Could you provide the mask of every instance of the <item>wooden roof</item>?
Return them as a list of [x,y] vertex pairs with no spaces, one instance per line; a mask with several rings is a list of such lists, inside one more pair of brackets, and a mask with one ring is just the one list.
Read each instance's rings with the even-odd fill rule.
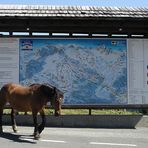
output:
[[55,6],[37,5],[0,5],[0,16],[14,17],[16,16],[23,17],[77,17],[75,18],[80,17],[86,18],[89,17],[99,18],[97,17],[116,17],[137,18],[148,18],[148,8],[138,8],[128,7],[130,8],[122,7],[101,7],[83,6]]
[[147,37],[148,35],[148,8],[138,8],[128,7],[130,8],[122,7],[106,7],[72,6],[60,6],[28,5],[0,5],[0,32],[4,31],[13,32],[22,32],[29,31],[31,36],[31,32],[45,32],[54,33],[52,32],[59,33],[86,33],[91,34],[96,33],[119,34],[125,34],[129,35],[134,34],[141,34]]

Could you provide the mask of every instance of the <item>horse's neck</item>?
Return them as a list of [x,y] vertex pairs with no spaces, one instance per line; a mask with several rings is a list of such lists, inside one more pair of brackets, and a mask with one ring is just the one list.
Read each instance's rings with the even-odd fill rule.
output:
[[44,103],[45,105],[50,102],[51,102],[50,97],[45,97]]

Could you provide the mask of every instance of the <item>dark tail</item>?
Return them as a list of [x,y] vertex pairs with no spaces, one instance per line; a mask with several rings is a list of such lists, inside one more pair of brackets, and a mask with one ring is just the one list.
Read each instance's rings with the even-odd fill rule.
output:
[[0,108],[4,107],[4,106],[6,103],[6,94],[7,90],[6,87],[2,87],[0,90]]

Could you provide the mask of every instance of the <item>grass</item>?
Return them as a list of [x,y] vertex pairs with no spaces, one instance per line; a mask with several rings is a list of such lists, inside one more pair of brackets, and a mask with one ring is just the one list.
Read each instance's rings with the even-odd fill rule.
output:
[[[94,110],[92,108],[91,113],[93,115],[136,115],[143,114],[141,113],[137,110],[133,110],[119,109],[110,109],[106,110],[108,109]],[[62,109],[62,115],[87,115],[89,114],[89,110],[87,109]],[[54,110],[52,109],[45,109],[45,113],[46,115],[50,115],[54,114]],[[11,110],[9,109],[4,109],[3,113],[6,114],[10,114],[11,112]],[[24,112],[19,112],[19,114],[24,114]],[[30,114],[32,113],[28,113],[26,114]]]
[[[138,112],[134,111],[135,112],[131,111],[128,111],[124,109],[120,110],[122,109],[114,110],[109,110],[104,109],[100,110],[91,110],[91,114],[94,115],[131,115],[140,114]],[[67,109],[63,110],[62,109],[62,114],[65,115],[72,115],[70,114],[75,115],[88,115],[89,114],[89,110],[85,109],[74,109],[76,110],[72,109],[65,110]]]

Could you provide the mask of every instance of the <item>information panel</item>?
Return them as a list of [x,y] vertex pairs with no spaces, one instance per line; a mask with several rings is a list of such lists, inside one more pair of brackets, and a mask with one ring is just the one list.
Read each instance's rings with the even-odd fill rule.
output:
[[112,39],[21,39],[19,44],[20,48],[20,83],[27,85],[34,83],[48,83],[53,85],[57,87],[65,92],[64,104],[128,104],[127,89],[127,45],[126,40]]
[[19,40],[15,38],[0,38],[0,87],[7,83],[12,82],[19,83]]
[[130,39],[128,40],[128,44],[129,58],[128,56],[129,62],[129,100],[128,98],[129,102],[127,103],[138,104],[147,104],[148,102],[148,40],[146,39]]

